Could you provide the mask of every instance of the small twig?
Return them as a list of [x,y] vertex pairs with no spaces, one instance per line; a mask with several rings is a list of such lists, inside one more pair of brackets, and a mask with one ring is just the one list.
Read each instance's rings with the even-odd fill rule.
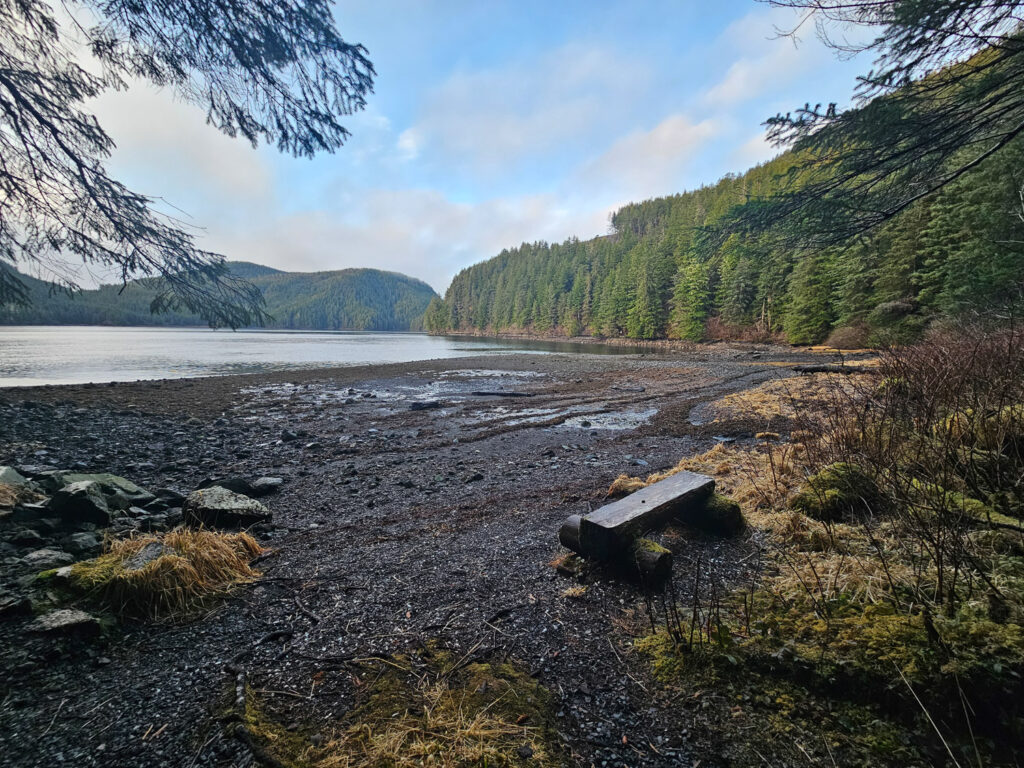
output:
[[44,736],[50,731],[67,700],[68,699],[62,699],[52,719],[47,727],[41,735]]

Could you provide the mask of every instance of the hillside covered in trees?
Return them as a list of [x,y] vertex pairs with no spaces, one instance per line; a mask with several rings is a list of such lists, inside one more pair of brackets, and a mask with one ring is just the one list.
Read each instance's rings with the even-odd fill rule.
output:
[[787,188],[796,161],[792,153],[693,191],[625,206],[611,216],[611,234],[585,241],[572,239],[560,244],[526,243],[459,272],[442,300],[431,303],[425,322],[431,332],[528,333],[543,335],[586,335],[648,339],[781,338],[798,345],[828,340],[856,345],[884,339],[911,340],[933,320],[1006,304],[1019,292],[1024,275],[1024,212],[1021,199],[1024,144],[1019,138],[949,186],[918,201],[870,234],[831,247],[795,249],[769,234],[723,234],[715,226],[744,206]]
[[[252,282],[262,293],[270,317],[266,327],[284,329],[387,331],[421,330],[424,311],[436,294],[426,283],[402,274],[371,269],[351,269],[310,273],[286,272],[247,262],[230,262],[231,273]],[[122,325],[196,326],[206,324],[199,316],[171,312],[153,315],[149,308],[157,290],[153,280],[132,281],[126,286],[106,285],[72,295],[50,291],[48,283],[26,276],[19,276],[30,288],[31,305],[26,307],[7,307],[0,309],[0,324],[78,325]]]

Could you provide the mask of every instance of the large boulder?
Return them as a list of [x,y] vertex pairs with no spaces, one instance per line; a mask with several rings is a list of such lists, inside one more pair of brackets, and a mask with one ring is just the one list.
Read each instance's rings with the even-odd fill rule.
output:
[[53,495],[47,505],[48,510],[58,515],[68,524],[90,523],[101,526],[108,526],[112,518],[110,508],[98,482],[88,480],[67,484]]
[[156,499],[155,495],[127,479],[110,473],[76,473],[63,471],[55,474],[62,485],[84,482],[95,482],[111,508],[119,510],[125,510],[132,506],[142,507]]
[[219,486],[196,490],[187,497],[183,508],[184,522],[188,525],[197,527],[201,526],[217,528],[244,528],[271,520],[272,515],[269,509],[254,499]]

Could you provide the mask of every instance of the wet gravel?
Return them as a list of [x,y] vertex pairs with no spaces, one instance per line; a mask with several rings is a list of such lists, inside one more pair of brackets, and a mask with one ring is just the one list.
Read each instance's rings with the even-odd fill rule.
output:
[[[574,582],[549,565],[559,553],[556,531],[564,518],[598,506],[616,475],[653,473],[713,444],[715,434],[687,420],[692,406],[789,372],[783,364],[823,359],[781,348],[719,345],[681,356],[509,355],[373,367],[124,384],[1,390],[0,395],[0,464],[47,466],[118,473],[148,488],[194,489],[209,477],[272,475],[286,480],[280,493],[268,499],[277,528],[264,534],[263,580],[199,620],[177,626],[131,625],[116,628],[104,640],[43,639],[27,631],[29,616],[0,617],[0,753],[10,766],[202,766],[251,764],[252,756],[217,720],[232,682],[223,667],[241,652],[251,685],[262,691],[282,721],[330,727],[354,702],[353,659],[401,652],[433,640],[462,653],[520,660],[557,697],[559,731],[578,765],[619,766],[719,765],[712,747],[690,737],[694,711],[681,708],[660,690],[629,641],[647,622],[639,589],[608,574],[591,574],[582,599],[562,596]],[[676,554],[674,581],[688,585],[698,560],[726,583],[750,578],[756,541],[716,540],[681,531],[667,539]],[[27,571],[15,564],[18,544],[0,543],[0,594],[17,590]]]

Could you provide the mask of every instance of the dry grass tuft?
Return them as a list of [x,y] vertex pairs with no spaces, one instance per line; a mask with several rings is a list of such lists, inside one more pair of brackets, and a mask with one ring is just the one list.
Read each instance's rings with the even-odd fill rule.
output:
[[0,507],[12,507],[19,503],[40,501],[45,497],[23,487],[2,483],[0,483]]
[[323,745],[313,747],[297,733],[285,730],[263,711],[258,700],[250,694],[245,718],[250,731],[282,765],[318,768],[417,768],[465,768],[472,766],[495,768],[529,765],[545,768],[563,764],[563,755],[554,737],[552,695],[512,663],[466,663],[466,656],[426,648],[416,656],[373,659],[364,662],[381,665],[360,691],[360,703]]
[[830,395],[834,387],[838,386],[845,389],[857,385],[860,380],[866,378],[864,374],[847,377],[828,374],[811,374],[771,380],[751,389],[727,395],[709,405],[709,414],[714,422],[723,422],[737,420],[771,422],[781,419],[794,419],[802,408],[821,402]]
[[203,530],[178,529],[167,533],[139,536],[110,542],[104,554],[94,559],[78,563],[71,567],[70,582],[73,586],[95,596],[119,615],[165,620],[185,617],[209,606],[236,586],[254,581],[260,574],[250,567],[250,562],[264,550],[247,533],[221,533]]
[[581,599],[587,593],[587,587],[582,585],[577,585],[565,589],[562,593],[562,597],[573,599]]
[[12,507],[18,502],[18,493],[16,487],[9,485],[0,483],[0,507]]

